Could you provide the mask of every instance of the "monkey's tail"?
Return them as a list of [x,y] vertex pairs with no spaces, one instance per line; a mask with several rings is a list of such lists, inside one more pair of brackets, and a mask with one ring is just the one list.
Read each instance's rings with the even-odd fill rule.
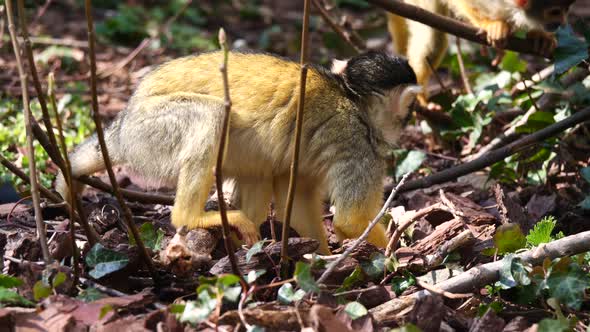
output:
[[[98,139],[97,134],[95,133],[79,145],[68,155],[71,166],[72,176],[74,178],[84,175],[89,175],[95,172],[104,170],[105,166]],[[122,158],[122,155],[118,146],[118,134],[120,122],[119,116],[109,127],[105,129],[105,140],[110,158],[113,164],[119,164]],[[68,202],[71,202],[70,193],[63,173],[60,171],[57,176],[55,186],[56,191]],[[81,193],[85,186],[74,180],[74,193],[77,194]]]

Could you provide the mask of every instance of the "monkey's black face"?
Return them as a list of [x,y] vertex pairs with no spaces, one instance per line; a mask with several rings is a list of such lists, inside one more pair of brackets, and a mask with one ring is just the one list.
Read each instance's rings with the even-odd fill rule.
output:
[[344,78],[347,86],[356,95],[362,97],[367,97],[375,94],[382,95],[385,91],[389,91],[399,85],[406,84],[416,84],[416,75],[405,59],[387,54],[382,52],[368,52],[352,58],[348,61],[343,73]]
[[526,10],[527,16],[529,17],[542,26],[545,31],[550,32],[554,32],[561,26],[566,24],[569,8],[574,1],[572,0],[554,0],[544,1],[536,0],[534,1],[530,1],[527,9]]

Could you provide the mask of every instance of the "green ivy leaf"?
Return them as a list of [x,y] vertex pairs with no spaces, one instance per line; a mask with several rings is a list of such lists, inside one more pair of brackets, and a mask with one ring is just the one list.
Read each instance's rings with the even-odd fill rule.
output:
[[45,285],[42,281],[38,281],[34,284],[33,289],[33,296],[36,301],[38,301],[47,297],[51,295],[52,291],[51,287]]
[[361,262],[361,266],[363,270],[368,276],[372,278],[376,278],[382,276],[384,272],[385,266],[385,261],[386,257],[380,252],[376,252],[371,254],[370,261],[365,261]]
[[257,242],[247,251],[246,256],[246,262],[249,263],[252,257],[257,254],[261,252],[263,248],[263,246],[266,241],[267,240],[262,240]]
[[[161,244],[164,237],[165,233],[162,229],[155,230],[152,223],[146,222],[140,226],[139,231],[139,235],[145,246],[155,251],[159,251],[161,248]],[[130,245],[136,245],[134,238],[131,236],[129,240]]]
[[301,289],[294,291],[293,287],[290,283],[286,283],[279,288],[278,292],[277,297],[280,303],[285,304],[289,304],[300,300],[304,297],[305,293],[306,292]]
[[85,302],[92,302],[100,299],[106,297],[106,296],[97,289],[92,287],[88,287],[90,288],[85,289],[80,292],[76,298]]
[[526,123],[516,128],[516,133],[532,133],[542,129],[550,125],[555,123],[554,114],[550,112],[541,111],[537,111],[530,115]]
[[547,280],[547,284],[549,288],[549,292],[550,296],[556,298],[562,303],[575,310],[579,310],[584,300],[584,293],[586,288],[590,287],[590,281],[588,275],[583,272],[576,264],[571,264],[569,271],[559,271],[555,273],[551,273]]
[[11,305],[31,307],[35,305],[35,304],[14,291],[10,290],[6,288],[0,287],[0,308],[4,305]]
[[504,289],[509,289],[521,285],[525,286],[530,284],[531,280],[528,275],[530,271],[530,268],[524,265],[524,264],[520,258],[516,257],[512,254],[510,254],[505,256],[502,260],[502,266],[500,270],[500,279],[497,283]]
[[589,167],[585,167],[581,169],[580,168],[580,173],[584,180],[588,183],[590,183],[590,165]]
[[21,279],[3,274],[0,274],[0,287],[9,288],[13,288],[21,286],[24,283]]
[[421,151],[411,150],[413,151],[401,150],[393,151],[397,158],[397,163],[395,171],[395,177],[397,181],[402,178],[405,174],[413,172],[418,169],[426,158],[426,154]]
[[199,293],[197,301],[190,301],[186,303],[184,310],[180,318],[180,322],[188,322],[194,324],[199,323],[207,319],[212,312],[216,309],[217,303],[216,299],[211,297],[208,291],[205,290]]
[[422,330],[418,327],[415,325],[411,323],[409,323],[401,327],[394,329],[393,329],[389,332],[422,332]]
[[93,278],[98,279],[106,275],[119,270],[126,266],[128,264],[129,260],[125,254],[108,249],[103,246],[99,243],[96,243],[90,250],[86,257],[86,261],[87,265],[93,268],[89,273]]
[[502,254],[515,252],[516,250],[524,248],[526,244],[526,239],[521,230],[518,224],[506,224],[499,227],[498,228],[494,237],[494,242],[495,246],[498,250],[498,254]]
[[302,262],[297,262],[294,274],[294,277],[301,289],[307,292],[318,292],[320,291],[319,287],[313,277],[311,273],[311,268],[309,265]]
[[527,62],[520,59],[518,53],[511,51],[507,51],[504,56],[499,66],[500,69],[511,72],[520,72],[522,73],[526,71],[527,67]]
[[404,276],[399,276],[393,277],[391,283],[392,289],[395,293],[398,297],[399,296],[406,290],[410,287],[416,284],[416,280],[415,276],[408,272],[404,272]]
[[345,306],[344,311],[354,320],[364,316],[368,314],[368,312],[366,308],[360,303],[355,301],[349,303]]
[[67,280],[67,278],[66,274],[62,272],[58,272],[53,279],[52,286],[55,288],[59,287],[62,284]]
[[477,316],[482,317],[488,310],[492,310],[496,313],[500,313],[503,309],[503,307],[502,303],[497,301],[494,301],[488,304],[480,304],[478,308]]
[[538,326],[537,331],[540,332],[567,332],[571,331],[569,324],[567,321],[545,318],[538,323]]
[[556,48],[554,53],[555,65],[555,74],[559,75],[580,63],[588,57],[588,45],[587,41],[578,39],[574,34],[573,29],[569,25],[566,27],[561,27],[556,31],[556,35],[558,42],[557,48]]
[[364,282],[364,276],[361,268],[357,266],[350,275],[346,277],[342,283],[341,287],[340,287],[335,291],[337,292],[341,292],[349,290],[354,287],[354,286],[363,282]]
[[100,309],[98,320],[99,318],[99,320],[103,318],[110,312],[114,311],[116,309],[110,304],[104,304]]
[[261,269],[259,270],[252,270],[247,274],[245,279],[248,284],[251,284],[255,282],[258,278],[266,273],[266,270]]

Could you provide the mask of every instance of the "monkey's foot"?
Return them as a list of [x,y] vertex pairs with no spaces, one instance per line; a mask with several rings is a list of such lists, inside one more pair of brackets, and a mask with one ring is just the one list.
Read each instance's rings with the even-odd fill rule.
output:
[[[236,233],[238,240],[250,246],[259,240],[259,235],[257,227],[240,211],[233,210],[235,211],[227,211],[228,222],[232,232]],[[222,226],[220,213],[216,211],[206,212],[204,215],[196,216],[175,212],[178,210],[173,209],[172,218],[172,223],[177,229],[183,226],[185,226],[190,229],[197,228],[217,228]]]
[[507,40],[511,30],[507,22],[499,20],[500,21],[489,21],[482,24],[481,29],[485,32],[488,43],[495,47],[500,48],[505,47]]
[[557,46],[557,41],[554,35],[550,33],[540,30],[533,30],[527,33],[527,38],[533,40],[533,49],[540,54],[544,56],[549,57],[553,52]]

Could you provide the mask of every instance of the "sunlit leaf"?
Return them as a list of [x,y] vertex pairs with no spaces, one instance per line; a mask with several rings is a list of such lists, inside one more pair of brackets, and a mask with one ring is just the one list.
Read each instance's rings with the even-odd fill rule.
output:
[[345,306],[344,311],[354,320],[358,318],[362,317],[368,314],[368,313],[367,309],[360,303],[355,301],[349,303]]
[[297,262],[294,274],[294,277],[302,290],[309,292],[318,292],[320,291],[319,287],[313,277],[311,273],[311,268],[308,264],[301,262]]

